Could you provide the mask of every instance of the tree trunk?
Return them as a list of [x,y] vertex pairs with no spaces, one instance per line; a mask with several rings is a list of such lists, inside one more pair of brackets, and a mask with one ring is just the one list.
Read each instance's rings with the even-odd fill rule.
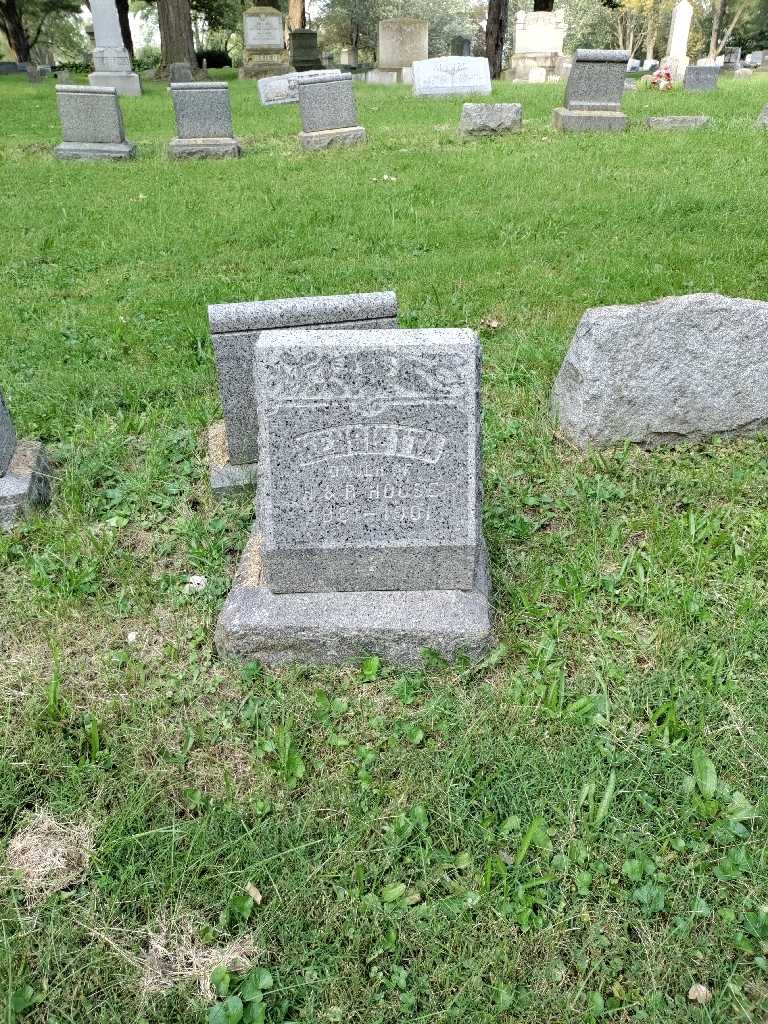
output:
[[721,24],[724,20],[727,6],[727,0],[715,0],[713,7],[713,15],[708,58],[713,59],[718,55],[718,38]]
[[172,63],[188,63],[194,69],[197,65],[193,41],[190,5],[189,0],[158,0],[158,12],[161,41],[161,63],[166,68]]
[[649,19],[646,30],[646,60],[651,62],[654,58],[654,54],[657,32],[656,23]]
[[134,51],[129,16],[129,0],[116,0],[116,6],[120,25],[123,44],[128,52],[133,61]]
[[301,29],[306,28],[306,17],[305,0],[289,0],[288,9],[288,25],[290,30]]
[[486,30],[486,56],[489,62],[491,75],[492,78],[498,78],[501,72],[503,51],[508,19],[508,8],[509,0],[489,0]]
[[30,41],[23,23],[21,13],[15,0],[0,0],[0,28],[6,36],[18,62],[24,63],[29,62],[31,46]]

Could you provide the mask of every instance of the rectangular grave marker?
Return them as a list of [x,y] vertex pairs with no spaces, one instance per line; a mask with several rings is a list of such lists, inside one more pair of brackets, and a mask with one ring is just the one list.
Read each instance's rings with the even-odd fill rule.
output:
[[467,590],[473,587],[479,531],[479,343],[473,332],[464,329],[320,332],[306,331],[264,332],[255,351],[254,375],[261,447],[258,508],[267,583],[273,593],[378,590]]

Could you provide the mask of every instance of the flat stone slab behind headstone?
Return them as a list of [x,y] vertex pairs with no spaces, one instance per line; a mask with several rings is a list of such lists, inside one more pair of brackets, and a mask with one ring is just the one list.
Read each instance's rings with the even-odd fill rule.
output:
[[15,451],[17,442],[17,435],[3,396],[2,392],[0,392],[0,477],[5,473],[10,463]]
[[684,131],[696,129],[704,127],[711,123],[711,117],[704,115],[689,116],[683,115],[667,115],[669,116],[652,117],[646,118],[646,125],[649,129],[656,130],[680,130]]
[[522,128],[522,105],[515,103],[464,103],[459,124],[459,134],[463,136],[484,135],[493,135],[511,132],[520,132]]
[[727,438],[750,436],[768,429],[768,302],[704,293],[662,299],[654,302],[589,309],[583,316],[555,382],[552,395],[552,408],[564,436],[579,448],[606,448],[627,441],[650,447],[704,441],[715,436]]
[[273,592],[472,589],[481,526],[479,373],[480,345],[472,330],[448,329],[317,332],[309,330],[263,332],[253,354],[260,448],[258,510],[267,582]]
[[486,654],[492,644],[489,597],[490,589],[485,549],[481,544],[472,590],[372,591],[365,592],[273,594],[264,583],[261,537],[255,532],[249,541],[239,567],[236,579],[218,620],[215,641],[220,657],[249,661],[257,660],[269,667],[297,664],[336,665],[356,662],[374,652],[394,667],[417,667],[422,661],[421,652],[430,648],[450,660],[463,651],[475,660]]
[[50,467],[43,446],[38,442],[20,440],[17,444],[13,457],[5,473],[0,478],[0,529],[7,531],[13,528],[16,522],[33,508],[47,505],[50,501],[52,487]]
[[300,327],[335,329],[380,329],[397,327],[398,303],[394,291],[326,296],[313,296],[210,305],[208,312],[220,390],[228,430],[227,449],[228,459],[235,465],[255,464],[258,457],[258,428],[252,366],[253,347],[262,331]]
[[352,77],[347,73],[343,73],[338,69],[319,70],[289,73],[291,74],[263,78],[258,81],[258,89],[262,105],[267,106],[298,103],[298,87],[300,81],[323,81],[334,80],[344,77]]
[[413,96],[465,95],[474,93],[487,95],[491,94],[491,80],[488,60],[484,57],[468,57],[453,56],[414,61],[413,66]]

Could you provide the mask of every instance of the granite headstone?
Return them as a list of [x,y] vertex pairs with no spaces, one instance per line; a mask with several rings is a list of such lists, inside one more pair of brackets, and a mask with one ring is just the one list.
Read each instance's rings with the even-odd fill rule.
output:
[[239,144],[234,138],[228,87],[226,82],[186,82],[171,85],[170,89],[176,118],[177,137],[169,143],[169,155],[178,158],[223,157],[238,157],[241,151]]
[[708,65],[689,65],[685,70],[683,83],[685,91],[711,91],[716,89],[720,69],[714,64]]
[[463,103],[459,126],[459,136],[496,135],[511,132],[520,132],[522,128],[522,105],[514,103]]
[[556,108],[553,112],[553,122],[556,127],[568,132],[587,131],[623,131],[627,125],[627,119],[620,108],[624,92],[625,72],[629,55],[626,51],[612,50],[577,49],[567,83],[564,108]]
[[122,115],[116,89],[112,87],[75,85],[58,85],[56,91],[63,141],[53,150],[58,159],[95,159],[124,160],[135,156],[136,146],[125,139]]
[[319,149],[334,145],[350,145],[366,140],[365,129],[358,124],[357,106],[353,90],[351,75],[347,74],[337,79],[308,82],[300,79],[298,85],[300,114],[302,122],[302,131],[299,135],[300,146],[305,149]]
[[487,648],[489,637],[488,588],[482,530],[480,379],[480,345],[474,332],[463,329],[320,332],[296,330],[264,333],[254,351],[254,372],[261,444],[256,530],[218,624],[217,641],[220,653],[263,660],[266,664],[301,662],[341,663],[373,652],[399,664],[416,664],[425,646],[451,657],[459,647],[477,655]]

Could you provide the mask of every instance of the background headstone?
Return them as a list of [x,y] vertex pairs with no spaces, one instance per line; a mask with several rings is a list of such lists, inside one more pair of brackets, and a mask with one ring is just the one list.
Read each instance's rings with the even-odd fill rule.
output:
[[340,54],[339,63],[343,66],[356,68],[358,65],[358,51],[357,47],[350,46],[342,49]]
[[763,108],[760,115],[759,115],[757,123],[759,127],[768,127],[768,103]]
[[69,85],[58,85],[56,91],[63,142],[54,148],[55,155],[60,159],[105,159],[114,160],[127,159],[134,156],[136,147],[125,139],[122,115],[118,100],[117,90],[112,87]]
[[484,57],[458,57],[454,56],[415,61],[413,65],[413,96],[465,95],[474,93],[487,95],[491,94],[491,80],[488,60]]
[[711,91],[717,88],[719,69],[716,65],[705,65],[689,66],[685,69],[684,80],[684,89],[687,91]]
[[228,86],[226,82],[174,83],[170,88],[176,119],[177,137],[169,143],[169,154],[176,158],[215,157],[238,157],[241,151],[238,142],[234,139]]
[[194,81],[191,65],[185,62],[170,63],[169,70],[169,81],[171,84],[178,83],[190,83]]
[[551,403],[563,434],[578,447],[607,447],[628,441],[648,446],[702,441],[714,436],[731,437],[750,436],[768,429],[768,303],[707,293],[668,298],[643,304],[592,308],[584,314],[556,380]]
[[380,20],[378,27],[377,68],[366,75],[366,81],[376,84],[391,84],[404,81],[403,70],[411,67],[416,60],[424,60],[428,58],[428,37],[429,27],[427,22],[417,18],[391,18]]
[[243,14],[243,27],[244,43],[243,64],[238,74],[242,78],[259,78],[267,76],[287,74],[291,70],[287,51],[285,47],[283,14],[272,7],[256,6],[247,9]]
[[472,42],[470,38],[461,35],[452,37],[450,44],[450,55],[466,57],[471,56],[471,48]]
[[137,96],[141,94],[141,83],[138,75],[133,72],[130,57],[123,43],[118,13],[114,0],[91,0],[90,6],[95,42],[93,56],[94,72],[89,75],[89,83],[94,86],[111,87],[116,89],[120,95]]
[[666,55],[661,63],[669,67],[675,80],[681,80],[689,61],[687,53],[688,41],[693,15],[693,7],[689,0],[679,0],[673,9],[669,32]]
[[553,124],[557,127],[569,132],[586,130],[621,131],[627,127],[627,117],[619,110],[624,93],[625,74],[628,57],[627,51],[607,50],[577,49],[565,91],[565,108],[556,108],[553,112]]
[[335,145],[351,145],[365,140],[365,130],[358,124],[357,106],[353,90],[351,76],[347,74],[336,79],[309,82],[300,79],[298,87],[300,115],[302,122],[302,131],[299,135],[300,146],[305,149],[317,149]]
[[290,62],[297,72],[322,69],[323,65],[317,41],[317,32],[309,29],[298,29],[290,31]]

